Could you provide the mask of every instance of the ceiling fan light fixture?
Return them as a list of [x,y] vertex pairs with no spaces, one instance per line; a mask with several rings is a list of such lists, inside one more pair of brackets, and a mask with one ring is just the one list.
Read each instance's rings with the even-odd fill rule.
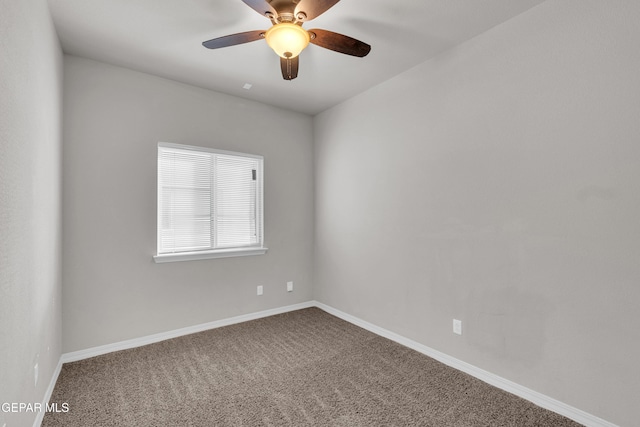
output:
[[265,38],[269,46],[282,58],[292,58],[298,56],[304,48],[306,48],[310,41],[310,36],[308,32],[298,25],[290,23],[280,23],[272,26],[265,34]]

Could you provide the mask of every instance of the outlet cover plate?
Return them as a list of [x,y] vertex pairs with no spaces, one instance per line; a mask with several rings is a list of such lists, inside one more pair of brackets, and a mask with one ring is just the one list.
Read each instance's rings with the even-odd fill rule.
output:
[[453,331],[455,334],[462,335],[462,322],[461,320],[453,319]]

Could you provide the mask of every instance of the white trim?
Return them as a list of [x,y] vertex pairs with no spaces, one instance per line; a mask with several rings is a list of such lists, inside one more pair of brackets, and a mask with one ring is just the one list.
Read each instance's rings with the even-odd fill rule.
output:
[[186,252],[159,254],[152,257],[156,263],[160,263],[209,259],[234,257],[245,256],[264,255],[269,248],[263,247],[258,248],[254,247],[249,248],[220,249],[209,251]]
[[619,427],[614,424],[557,400],[477,367],[395,333],[343,312],[320,302],[314,301],[315,306],[335,316],[378,335],[389,339],[435,359],[449,366],[473,376],[489,384],[527,400],[539,406],[569,418],[588,427]]
[[200,152],[206,152],[224,155],[239,156],[258,159],[265,159],[262,155],[251,154],[239,152],[224,150],[216,149],[208,147],[197,146],[187,145],[165,142],[158,142],[158,147],[178,149],[181,150],[188,150]]
[[117,351],[134,348],[182,336],[217,328],[284,313],[314,306],[313,300],[301,303],[242,315],[178,329],[114,343],[63,354],[61,358],[62,363],[73,362]]
[[46,411],[44,409],[48,404],[60,374],[63,362],[61,356],[54,371],[42,401],[42,410],[36,413],[36,417],[34,421],[33,427],[40,427],[44,417]]

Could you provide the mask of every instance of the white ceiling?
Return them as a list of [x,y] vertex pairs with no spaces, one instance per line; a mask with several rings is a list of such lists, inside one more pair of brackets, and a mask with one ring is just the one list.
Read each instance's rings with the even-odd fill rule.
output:
[[[372,45],[371,53],[365,58],[350,57],[311,44],[300,56],[299,77],[292,81],[283,81],[278,57],[263,40],[211,51],[201,46],[203,41],[229,34],[270,28],[270,22],[239,0],[49,0],[51,11],[65,53],[102,61],[225,93],[309,114],[315,114],[384,81],[531,8],[545,0],[342,0],[318,18],[304,24],[305,29],[321,28],[351,36]],[[251,83],[251,90],[243,89],[244,83]]]

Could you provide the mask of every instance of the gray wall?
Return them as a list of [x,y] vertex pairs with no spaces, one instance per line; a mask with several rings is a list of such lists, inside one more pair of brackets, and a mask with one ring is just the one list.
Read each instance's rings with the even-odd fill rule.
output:
[[[61,141],[62,55],[45,0],[0,1],[0,402],[41,402],[61,354],[60,260],[61,238]],[[10,427],[33,425],[34,413],[13,414],[0,412],[0,427],[6,422]],[[34,383],[34,366],[39,365],[38,383]]]
[[[308,116],[77,57],[64,56],[64,129],[63,308],[63,352],[79,350],[239,315],[311,300],[313,214],[312,119]],[[266,255],[156,264],[151,260],[156,250],[156,170],[158,141],[195,145],[263,155],[265,160],[265,243],[269,250]],[[286,293],[286,281],[295,281],[294,293]],[[264,285],[264,296],[256,296],[256,285]]]
[[[316,212],[314,293],[315,299],[622,426],[637,425],[637,402],[640,391],[638,302],[640,298],[640,119],[640,3],[631,1],[551,0],[466,43],[315,117]],[[462,319],[464,336],[452,334],[452,318]]]

